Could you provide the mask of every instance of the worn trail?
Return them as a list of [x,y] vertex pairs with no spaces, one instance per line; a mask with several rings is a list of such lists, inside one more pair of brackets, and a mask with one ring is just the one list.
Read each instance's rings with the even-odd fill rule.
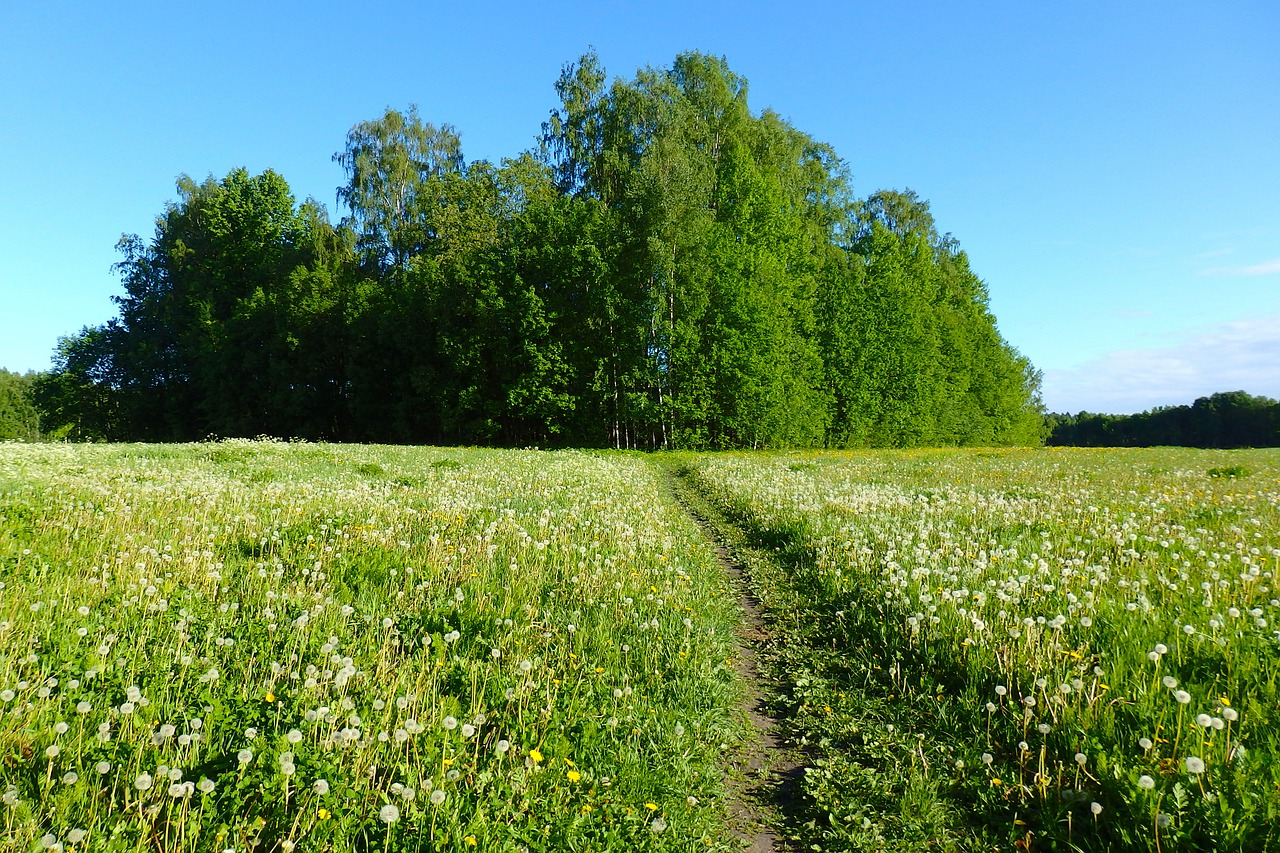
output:
[[740,533],[700,494],[684,472],[668,468],[667,479],[674,496],[713,546],[716,556],[737,593],[742,616],[737,642],[736,667],[745,690],[741,709],[755,731],[755,737],[727,757],[730,825],[748,853],[780,853],[791,849],[782,831],[798,813],[799,783],[804,768],[797,750],[784,739],[781,720],[772,713],[770,698],[777,694],[777,686],[761,666],[761,658],[772,642],[767,611],[753,589],[750,570],[753,549],[748,548]]

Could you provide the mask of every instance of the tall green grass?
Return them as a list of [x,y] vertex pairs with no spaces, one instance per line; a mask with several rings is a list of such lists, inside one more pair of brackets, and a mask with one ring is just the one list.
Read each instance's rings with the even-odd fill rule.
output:
[[115,851],[728,850],[717,756],[740,732],[729,712],[740,688],[728,663],[736,611],[711,552],[642,459],[617,455],[348,447],[230,441],[186,446],[0,445],[0,848]]
[[701,486],[775,555],[776,572],[764,576],[782,637],[781,666],[791,674],[793,725],[813,752],[805,787],[812,799],[810,841],[828,850],[905,849],[1280,850],[1280,492],[1280,451],[1048,450],[710,456],[692,463]]

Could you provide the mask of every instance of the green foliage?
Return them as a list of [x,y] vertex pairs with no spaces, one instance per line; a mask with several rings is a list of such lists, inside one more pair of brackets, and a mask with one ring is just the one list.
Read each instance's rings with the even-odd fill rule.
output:
[[21,374],[0,368],[0,441],[14,440],[29,441],[38,440],[41,436],[41,426],[39,412],[36,406],[34,394],[36,383],[39,377],[34,373]]
[[1263,396],[1252,396],[1243,391],[1216,393],[1208,397],[1199,398],[1191,405],[1158,408],[1130,416],[1081,413],[1074,415],[1055,414],[1048,417],[1049,444],[1067,446],[1183,446],[1209,448],[1280,447],[1280,402]]
[[1038,444],[1044,439],[1036,371],[997,332],[983,285],[952,238],[938,235],[927,204],[911,192],[880,192],[858,203],[837,154],[770,111],[750,111],[747,82],[723,58],[684,52],[668,68],[644,68],[632,80],[609,79],[594,52],[565,67],[554,87],[560,101],[542,128],[537,151],[497,163],[464,160],[458,131],[394,109],[353,127],[336,159],[348,179],[337,195],[350,214],[335,228],[314,201],[296,205],[282,177],[239,170],[199,185],[184,177],[150,241],[123,238],[121,318],[62,342],[54,374],[38,396],[52,419],[78,438],[173,440],[255,435],[412,443],[663,448],[743,448]]

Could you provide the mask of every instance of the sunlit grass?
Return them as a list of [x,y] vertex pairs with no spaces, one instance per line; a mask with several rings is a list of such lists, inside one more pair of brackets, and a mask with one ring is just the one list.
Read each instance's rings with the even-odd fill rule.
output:
[[1075,845],[1091,849],[1268,849],[1280,843],[1280,633],[1280,451],[1039,451],[741,455],[703,457],[693,463],[698,478],[787,568],[771,581],[792,652],[783,656],[794,680],[795,726],[819,750],[805,782],[821,821],[812,834],[830,849],[861,849],[917,841],[938,847]]
[[232,441],[188,446],[0,445],[0,848],[79,850],[728,850],[717,755],[739,733],[729,713],[738,689],[729,659],[735,614],[724,580],[692,523],[662,494],[657,474],[641,459],[618,455],[344,447]]

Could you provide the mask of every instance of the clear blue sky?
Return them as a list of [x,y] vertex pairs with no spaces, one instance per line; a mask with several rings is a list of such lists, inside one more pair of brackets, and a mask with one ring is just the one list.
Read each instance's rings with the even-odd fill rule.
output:
[[9,4],[0,35],[0,368],[46,369],[57,337],[113,317],[115,243],[125,231],[149,237],[179,174],[222,176],[235,167],[282,172],[298,196],[322,200],[337,219],[333,193],[343,176],[331,160],[352,124],[416,102],[424,119],[460,129],[467,159],[512,157],[531,145],[555,98],[552,86],[561,66],[594,45],[610,75],[629,77],[642,65],[665,66],[684,49],[723,55],[749,81],[752,110],[771,107],[847,159],[858,194],[908,186],[930,201],[940,229],[954,234],[987,284],[1001,332],[1045,373],[1044,398],[1050,410],[1130,412],[1236,388],[1280,398],[1280,4],[1274,2],[847,2],[782,6],[775,2],[466,3],[388,2],[50,3]]

